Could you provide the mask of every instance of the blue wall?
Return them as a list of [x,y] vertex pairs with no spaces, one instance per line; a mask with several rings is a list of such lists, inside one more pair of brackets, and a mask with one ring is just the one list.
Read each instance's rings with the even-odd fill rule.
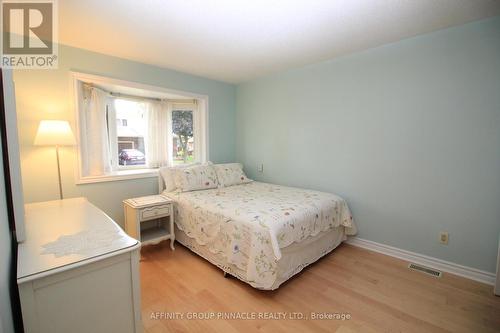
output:
[[[359,237],[492,272],[495,268],[500,222],[500,18],[494,18],[436,32],[329,61],[276,74],[239,85],[237,89],[237,159],[244,164],[249,175],[255,179],[339,193],[348,200],[359,228]],[[438,239],[440,230],[450,232],[450,245],[440,245]],[[257,166],[264,163],[264,173],[258,173]]]

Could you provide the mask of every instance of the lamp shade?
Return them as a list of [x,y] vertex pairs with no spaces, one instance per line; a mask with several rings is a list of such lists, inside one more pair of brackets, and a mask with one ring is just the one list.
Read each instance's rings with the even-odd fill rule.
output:
[[42,120],[39,125],[37,133],[35,137],[34,144],[38,146],[46,145],[57,146],[70,145],[75,145],[76,143],[73,133],[69,124],[67,121],[55,120]]

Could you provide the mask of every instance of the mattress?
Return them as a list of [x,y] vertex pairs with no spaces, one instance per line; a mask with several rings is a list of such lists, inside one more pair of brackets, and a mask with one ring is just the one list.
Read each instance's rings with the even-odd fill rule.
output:
[[[295,243],[300,243],[332,229],[342,229],[344,235],[356,234],[356,229],[349,208],[343,199],[333,194],[258,182],[250,183],[215,189],[187,192],[178,192],[162,193],[175,201],[175,221],[178,228],[188,237],[211,253],[221,258],[228,264],[245,273],[245,281],[256,287],[264,289],[272,289],[278,279],[279,262],[283,255],[283,249]],[[315,246],[314,242],[309,246]]]

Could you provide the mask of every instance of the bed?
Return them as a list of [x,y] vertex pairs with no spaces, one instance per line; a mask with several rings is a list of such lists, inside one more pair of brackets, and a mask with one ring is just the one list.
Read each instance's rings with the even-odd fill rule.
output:
[[333,250],[349,235],[356,234],[356,228],[350,211],[344,199],[333,194],[253,181],[231,186],[183,192],[177,190],[163,191],[164,185],[161,178],[160,184],[163,195],[172,199],[175,207],[176,240],[197,254],[228,273],[258,289],[275,290],[284,282],[307,266]]

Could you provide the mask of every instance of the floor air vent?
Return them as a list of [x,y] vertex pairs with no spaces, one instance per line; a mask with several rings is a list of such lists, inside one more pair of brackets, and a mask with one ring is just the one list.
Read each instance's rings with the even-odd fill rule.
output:
[[423,266],[418,265],[413,263],[410,263],[408,266],[409,269],[417,271],[436,277],[440,277],[442,276],[442,272],[434,269]]

